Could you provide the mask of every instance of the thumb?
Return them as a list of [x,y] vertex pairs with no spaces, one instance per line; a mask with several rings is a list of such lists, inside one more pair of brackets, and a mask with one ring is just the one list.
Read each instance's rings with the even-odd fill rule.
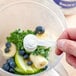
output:
[[57,48],[62,51],[70,54],[76,57],[76,42],[71,40],[65,39],[62,39],[58,40],[57,44]]

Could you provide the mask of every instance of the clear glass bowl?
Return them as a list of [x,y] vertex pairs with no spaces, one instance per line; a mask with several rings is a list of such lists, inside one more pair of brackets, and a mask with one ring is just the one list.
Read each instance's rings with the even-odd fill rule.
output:
[[[4,43],[5,45],[6,39],[6,38],[10,33],[11,32],[15,30],[16,29],[20,28],[24,30],[30,29],[33,30],[37,27],[36,26],[40,25],[44,26],[46,30],[48,33],[50,39],[53,40],[57,40],[57,39],[64,30],[66,28],[63,23],[55,12],[50,8],[49,8],[46,6],[42,4],[41,4],[38,2],[28,0],[26,1],[19,1],[13,2],[4,6],[0,9],[0,27],[1,25],[0,30],[0,49]],[[43,73],[51,69],[52,68],[60,61],[61,57],[62,56],[57,56],[55,53],[55,47],[52,48],[52,50],[54,51],[50,52],[50,56],[48,68],[47,70],[41,73],[35,75],[35,76],[41,75]],[[0,68],[0,72],[4,75],[3,76],[7,75],[5,76],[14,76],[14,74],[11,74],[7,72]],[[2,53],[0,53],[1,54],[0,56],[0,60],[2,63],[0,63],[0,65],[3,63],[4,63],[4,59],[3,58]],[[61,14],[60,16],[63,18]],[[30,76],[34,76],[34,75],[30,75]],[[19,76],[18,74],[17,76]],[[27,76],[26,74],[25,76]]]
[[63,65],[60,63],[58,63],[55,67],[47,72],[46,72],[42,75],[39,76],[69,76]]

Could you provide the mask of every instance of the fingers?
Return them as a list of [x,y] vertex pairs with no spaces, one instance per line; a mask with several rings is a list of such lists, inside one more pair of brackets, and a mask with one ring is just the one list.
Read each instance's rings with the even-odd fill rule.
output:
[[[66,29],[61,35],[58,40],[63,39],[68,39],[69,37]],[[62,51],[58,49],[58,48],[57,46],[56,53],[58,55],[59,55],[63,53]]]
[[63,52],[57,48],[55,52],[57,55],[61,55]]
[[67,28],[68,39],[76,41],[76,28],[69,28],[68,30]]
[[66,61],[72,66],[76,68],[76,34],[75,36],[76,32],[76,28],[70,28],[72,29],[67,29],[62,33],[57,42],[57,46],[56,53],[58,55],[62,54],[64,51],[66,54]]
[[76,42],[74,41],[73,41],[66,39],[62,39],[58,41],[58,46],[57,44],[58,49],[62,51],[72,55],[76,57]]
[[75,68],[76,68],[76,57],[73,56],[69,54],[66,54],[66,60],[69,64]]
[[[70,29],[66,29],[61,35],[58,40],[62,39],[75,40],[76,40],[76,34],[75,36],[76,32],[76,28],[68,28]],[[63,53],[62,50],[60,50],[57,46],[56,53],[58,55],[59,55]]]
[[63,32],[59,38],[60,39],[65,39],[76,40],[76,34],[75,36],[76,32],[76,28],[70,28],[68,29],[67,29]]

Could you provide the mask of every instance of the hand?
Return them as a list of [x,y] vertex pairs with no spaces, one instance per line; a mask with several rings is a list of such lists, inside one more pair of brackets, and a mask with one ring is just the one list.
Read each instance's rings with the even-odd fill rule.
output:
[[76,28],[69,28],[71,29],[66,29],[59,38],[57,42],[57,46],[56,53],[57,55],[61,55],[64,51],[66,55],[66,61],[71,65],[76,68]]

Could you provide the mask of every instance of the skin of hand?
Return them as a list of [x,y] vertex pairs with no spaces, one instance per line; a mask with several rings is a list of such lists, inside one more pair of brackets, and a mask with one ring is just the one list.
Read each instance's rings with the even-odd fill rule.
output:
[[62,33],[57,42],[57,46],[56,53],[57,55],[61,55],[64,51],[66,55],[66,61],[72,66],[76,68],[76,28],[70,28],[68,29],[67,29]]

